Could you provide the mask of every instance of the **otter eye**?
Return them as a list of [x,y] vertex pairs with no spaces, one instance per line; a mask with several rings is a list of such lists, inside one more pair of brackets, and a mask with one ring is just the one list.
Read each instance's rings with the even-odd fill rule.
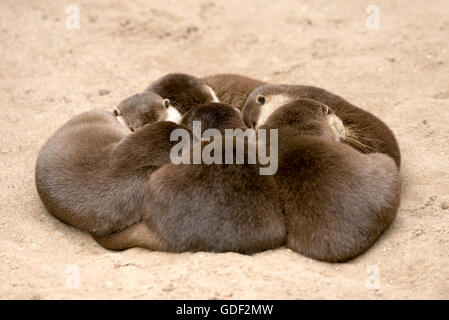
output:
[[116,108],[113,112],[114,116],[119,116],[120,115],[120,111],[117,109]]
[[263,105],[266,101],[266,100],[265,96],[261,95],[259,95],[256,97],[256,101],[258,105]]
[[329,112],[329,107],[327,105],[323,105],[325,106],[322,106],[322,110],[324,115],[327,115]]
[[168,99],[164,99],[163,102],[163,104],[167,109],[170,105],[170,100]]

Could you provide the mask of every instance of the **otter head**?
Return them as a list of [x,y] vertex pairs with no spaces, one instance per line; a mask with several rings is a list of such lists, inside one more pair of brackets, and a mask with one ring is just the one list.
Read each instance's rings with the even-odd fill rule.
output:
[[179,112],[171,106],[169,99],[164,99],[159,95],[149,92],[143,92],[145,93],[136,94],[122,101],[114,111],[114,114],[120,122],[123,125],[128,128],[133,132],[147,124],[158,121],[171,121],[179,123],[181,119]]
[[201,121],[201,133],[208,129],[215,129],[223,134],[226,129],[245,129],[246,127],[243,122],[241,114],[239,110],[227,104],[212,102],[214,103],[207,103],[191,110],[184,115],[181,123],[190,128],[193,128],[193,121]]
[[267,119],[261,127],[264,128],[274,128],[291,127],[298,131],[298,134],[318,136],[336,141],[343,141],[346,136],[346,130],[341,119],[337,117],[331,108],[326,105],[314,100],[308,99],[299,99],[281,106],[274,111]]
[[171,73],[173,74],[168,74],[151,84],[144,92],[152,92],[170,100],[173,106],[182,114],[183,114],[196,107],[211,102],[219,102],[218,98],[213,90],[201,80],[191,75],[179,73]]
[[256,129],[264,124],[268,117],[281,106],[295,99],[290,95],[285,85],[265,85],[257,88],[249,95],[242,110],[243,118],[246,126]]

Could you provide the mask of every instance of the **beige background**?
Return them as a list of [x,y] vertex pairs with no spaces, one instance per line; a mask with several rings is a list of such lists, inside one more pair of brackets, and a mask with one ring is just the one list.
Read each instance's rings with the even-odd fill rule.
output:
[[[449,1],[293,1],[133,1],[32,1],[12,0],[0,2],[0,106],[1,110],[0,175],[0,297],[33,299],[76,298],[263,298],[370,298],[449,298],[449,210],[442,209],[449,198]],[[384,120],[397,135],[403,155],[401,172],[403,183],[402,202],[398,216],[391,228],[372,249],[362,256],[345,264],[329,264],[311,260],[284,248],[255,255],[197,253],[171,254],[135,249],[117,253],[101,248],[87,235],[63,224],[48,215],[37,195],[34,183],[34,165],[40,147],[59,126],[78,113],[93,109],[111,110],[120,100],[143,89],[153,80],[166,73],[175,71],[203,75],[226,72],[240,73],[270,81],[321,86],[370,111]],[[81,30],[67,30],[65,9],[68,4],[78,4],[81,16]],[[365,27],[366,6],[374,2],[380,7],[380,30],[370,30]],[[71,277],[71,265],[76,265],[80,273],[80,289],[68,289],[65,282]],[[380,286],[376,291],[368,285],[373,274],[369,266],[378,267]],[[108,94],[100,95],[98,90],[108,90]]]

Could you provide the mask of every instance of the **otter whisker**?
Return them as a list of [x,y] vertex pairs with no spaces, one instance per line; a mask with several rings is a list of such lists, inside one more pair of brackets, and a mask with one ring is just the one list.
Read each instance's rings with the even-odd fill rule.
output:
[[352,125],[345,125],[347,135],[357,139],[360,140],[360,136],[363,136],[363,140],[373,141],[374,142],[378,142],[379,140],[379,139],[371,137],[366,136],[366,131],[363,131],[356,127]]
[[358,140],[352,137],[347,137],[346,141],[351,144],[359,147],[364,151],[368,152],[374,150],[374,148],[369,146]]

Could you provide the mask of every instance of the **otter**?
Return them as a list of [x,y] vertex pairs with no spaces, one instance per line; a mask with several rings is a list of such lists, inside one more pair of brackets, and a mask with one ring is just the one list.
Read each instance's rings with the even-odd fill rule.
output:
[[[147,185],[143,208],[143,219],[156,238],[161,240],[170,252],[197,251],[207,251],[220,252],[231,251],[249,254],[282,246],[285,241],[285,223],[273,176],[259,175],[259,164],[225,164],[226,153],[231,151],[234,158],[239,151],[247,158],[248,156],[246,143],[241,145],[236,143],[232,151],[222,150],[222,164],[168,164],[152,174]],[[211,138],[222,139],[222,145],[226,145],[228,139],[237,140],[230,136]],[[242,146],[244,150],[239,150]]]
[[183,116],[181,123],[182,124],[192,129],[193,127],[193,121],[201,121],[201,133],[208,129],[216,129],[222,134],[224,134],[226,129],[240,129],[245,130],[247,128],[243,121],[240,111],[231,106],[224,103],[208,103],[192,109]]
[[152,92],[145,92],[143,93],[135,94],[123,100],[113,112],[119,122],[126,128],[133,132],[147,124],[161,120],[179,123],[182,117],[178,110],[172,106],[169,99],[164,99],[160,96]]
[[318,101],[307,99],[299,99],[286,104],[276,109],[260,128],[269,129],[278,129],[279,139],[278,170],[274,176],[278,192],[282,200],[287,229],[286,246],[304,255],[318,260],[330,262],[343,262],[353,258],[368,250],[391,224],[396,216],[400,200],[400,182],[398,169],[392,158],[385,154],[375,152],[365,154],[341,142],[341,128],[332,109]]
[[219,102],[219,101],[214,90],[203,81],[202,80],[191,75],[180,73],[172,73],[166,75],[152,83],[146,88],[144,92],[150,92],[158,95],[164,99],[169,99],[173,107],[183,115],[191,109],[200,105],[211,102]]
[[242,111],[244,121],[247,126],[256,128],[261,126],[273,112],[285,104],[291,101],[303,98],[312,99],[320,102],[332,108],[337,116],[341,119],[345,127],[345,136],[343,142],[364,153],[372,153],[377,152],[384,153],[392,157],[399,169],[401,159],[399,147],[396,139],[393,133],[384,122],[372,114],[351,104],[342,98],[323,89],[310,86],[275,84],[268,84],[257,88],[251,92],[246,101]]
[[236,74],[216,74],[218,75],[207,76],[202,78],[203,81],[214,90],[219,100],[224,103],[228,104],[240,110],[244,107],[245,102],[252,91],[258,87],[265,85],[266,82],[252,78]]
[[172,73],[164,76],[150,84],[142,93],[136,94],[122,101],[114,111],[117,118],[123,125],[133,131],[137,128],[142,127],[144,123],[150,123],[159,120],[171,121],[179,123],[186,112],[201,105],[211,102],[220,102],[212,89],[199,79],[191,75],[179,73]]
[[[169,104],[167,100],[157,99],[151,94],[145,93],[138,96],[134,96],[119,105],[126,123],[140,125],[133,134],[113,113],[102,111],[91,111],[83,113],[70,120],[56,131],[44,145],[38,155],[35,172],[36,185],[38,193],[49,213],[62,221],[94,236],[103,236],[125,229],[141,220],[141,208],[146,184],[151,173],[170,161],[170,151],[175,142],[170,141],[171,132],[177,128],[186,128],[173,122],[162,120],[169,119]],[[136,110],[131,113],[131,102],[139,102],[133,106]],[[130,119],[125,118],[129,114],[134,114]]]
[[[226,159],[230,156],[235,159],[238,152],[248,159],[248,141],[244,140],[237,144],[237,136],[209,136],[211,143],[220,138],[222,148],[230,142],[233,146],[232,150],[222,150],[220,163],[204,164],[167,164],[150,175],[146,190],[142,212],[143,221],[121,232],[107,236],[94,238],[104,247],[115,250],[122,250],[137,246],[153,250],[174,252],[193,251],[207,251],[220,252],[231,251],[249,254],[281,246],[285,241],[286,228],[280,201],[273,176],[259,174],[260,164],[226,164]],[[210,103],[189,111],[184,117],[182,123],[191,129],[193,120],[202,121],[203,129],[243,129],[244,125],[240,115],[233,107],[224,104]],[[203,150],[208,143],[197,140]],[[189,159],[193,158],[192,150]]]
[[151,175],[146,189],[142,213],[143,221],[121,232],[107,236],[94,238],[104,247],[114,250],[122,250],[134,247],[141,247],[153,250],[172,252],[199,251],[222,252],[232,251],[246,254],[250,254],[279,247],[285,243],[286,227],[279,197],[273,177],[259,175],[258,165],[228,165],[224,164],[198,165],[181,164],[177,165],[170,163],[157,170]]

